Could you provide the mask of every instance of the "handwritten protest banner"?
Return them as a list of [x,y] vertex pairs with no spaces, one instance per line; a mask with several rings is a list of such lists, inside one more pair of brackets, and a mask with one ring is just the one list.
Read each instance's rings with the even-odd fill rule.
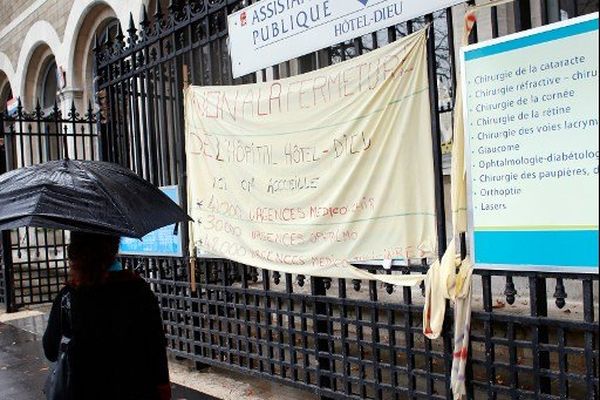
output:
[[[252,85],[188,88],[185,97],[187,170],[188,174],[189,212],[195,221],[191,233],[191,247],[243,263],[281,272],[340,278],[368,279],[373,276],[348,265],[361,260],[436,257],[435,197],[426,54],[426,32],[422,31],[356,59],[292,78]],[[383,275],[378,278],[389,283],[411,284],[420,281],[420,277],[406,278]]]

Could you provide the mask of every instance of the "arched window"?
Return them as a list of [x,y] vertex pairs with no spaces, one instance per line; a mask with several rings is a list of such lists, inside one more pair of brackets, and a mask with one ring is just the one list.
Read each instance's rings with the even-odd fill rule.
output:
[[9,83],[7,82],[3,84],[0,79],[0,113],[5,111],[6,109],[8,99],[9,100],[13,97],[11,87]]
[[[0,73],[0,113],[6,111],[7,101],[13,97],[11,88],[10,83],[6,79],[3,83],[3,77],[6,77],[1,70]],[[4,137],[0,134],[0,174],[6,172],[6,161]]]
[[[1,78],[0,81],[0,113],[3,113],[6,109],[6,102],[10,99],[12,99],[12,91],[10,87],[10,83],[6,82],[3,83]],[[4,143],[4,137],[0,136],[0,174],[6,173],[6,147]],[[2,72],[0,70],[0,75]]]
[[53,107],[56,97],[58,89],[57,74],[57,66],[53,56],[52,59],[48,61],[45,67],[41,70],[40,81],[40,86],[38,91],[41,108],[45,110]]

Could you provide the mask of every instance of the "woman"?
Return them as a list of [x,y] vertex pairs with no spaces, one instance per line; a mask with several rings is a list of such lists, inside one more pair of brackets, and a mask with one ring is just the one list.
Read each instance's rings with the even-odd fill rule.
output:
[[[124,270],[116,260],[120,238],[95,234],[72,232],[68,252],[70,268],[68,284],[60,292],[53,304],[43,342],[46,357],[51,361],[56,361],[59,354],[59,345],[63,334],[71,338],[69,353],[72,378],[72,396],[74,400],[167,400],[171,398],[166,350],[166,343],[157,299],[143,279],[133,273]],[[61,302],[66,293],[70,293],[71,325],[65,317],[61,318]]]

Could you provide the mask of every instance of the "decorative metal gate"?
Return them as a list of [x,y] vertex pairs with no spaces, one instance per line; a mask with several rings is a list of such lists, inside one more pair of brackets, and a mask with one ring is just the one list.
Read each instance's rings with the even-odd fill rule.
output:
[[[99,139],[96,133],[96,116],[90,105],[85,116],[80,115],[73,104],[65,117],[56,105],[46,114],[38,105],[32,113],[25,112],[19,99],[16,115],[0,114],[0,137],[3,141],[2,170],[10,170],[62,158],[66,155],[73,159],[99,159],[101,152]],[[67,272],[66,253],[67,238],[64,231],[33,228],[21,228],[16,230],[2,232],[2,258],[0,262],[2,269],[0,294],[8,312],[15,311],[21,306],[51,302],[64,284]]]
[[[126,258],[124,262],[144,275],[159,298],[172,354],[195,361],[198,366],[216,365],[304,389],[324,398],[349,399],[451,399],[450,382],[453,337],[449,328],[439,341],[429,341],[422,335],[422,295],[420,289],[385,287],[375,282],[322,279],[266,271],[220,259],[203,260],[192,266],[188,257],[178,258]],[[429,55],[436,163],[440,244],[445,244],[444,229],[442,170],[439,148],[441,126],[450,119],[455,82],[452,14],[450,9],[353,40],[236,80],[231,78],[227,45],[226,15],[249,2],[238,0],[204,0],[185,2],[171,0],[166,11],[158,6],[151,17],[145,13],[139,30],[131,23],[126,36],[120,29],[115,40],[96,44],[97,79],[101,116],[96,122],[92,112],[82,120],[74,111],[65,119],[57,111],[45,118],[38,112],[28,116],[20,108],[17,115],[0,121],[9,168],[58,157],[62,148],[73,148],[72,156],[99,158],[123,164],[159,186],[178,184],[185,200],[185,166],[182,89],[187,83],[227,85],[288,76],[354,57],[389,42],[433,21],[434,27],[429,44]],[[471,350],[467,378],[470,398],[511,399],[598,399],[599,340],[597,275],[478,271],[475,276]],[[64,236],[29,229],[3,236],[4,254],[5,299],[13,307],[50,300],[65,276]],[[544,23],[560,18],[559,3],[571,16],[598,10],[598,1],[542,0]],[[530,0],[518,0],[512,9],[515,31],[531,27]],[[428,265],[423,264],[395,268],[393,273],[424,274]],[[492,36],[499,36],[499,10],[491,8]],[[569,299],[565,288],[582,293],[581,305]],[[367,267],[372,273],[391,273],[374,267]],[[100,136],[93,133],[98,122]],[[548,298],[555,298],[555,305],[548,304]],[[72,140],[64,145],[64,136]],[[448,317],[446,329],[453,323]]]

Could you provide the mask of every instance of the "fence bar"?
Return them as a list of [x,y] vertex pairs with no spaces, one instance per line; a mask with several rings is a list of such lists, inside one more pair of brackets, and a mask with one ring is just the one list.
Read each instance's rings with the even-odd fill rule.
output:
[[514,2],[515,29],[516,32],[518,32],[526,30],[531,29],[532,25],[531,16],[530,0],[518,0]]
[[[94,150],[97,144],[98,137],[94,129],[98,123],[91,107],[85,112],[78,112],[71,103],[64,116],[56,103],[51,112],[45,115],[38,103],[32,113],[25,111],[19,101],[16,115],[2,115],[0,132],[4,140],[5,163],[1,169],[12,170],[62,158],[68,146],[72,149],[70,157],[76,159],[93,159],[99,156]],[[22,228],[2,233],[3,253],[2,258],[4,267],[5,305],[9,312],[17,311],[22,306],[46,303],[52,301],[63,285],[67,274],[65,231],[50,230],[31,227]]]
[[1,231],[2,239],[2,249],[4,281],[4,292],[5,308],[7,313],[17,312],[18,310],[14,303],[14,278],[12,256],[11,231]]
[[426,22],[431,24],[428,33],[427,47],[429,90],[431,113],[431,127],[433,151],[433,165],[435,178],[436,214],[438,241],[438,254],[441,259],[446,249],[447,244],[446,225],[446,218],[444,198],[444,188],[441,143],[441,130],[439,106],[439,94],[436,76],[437,74],[435,34],[433,15],[430,14],[426,16]]
[[[548,315],[547,292],[546,279],[541,277],[530,277],[530,284],[531,316],[538,318],[544,318]],[[548,370],[550,367],[550,359],[548,351],[541,349],[541,346],[548,343],[548,329],[544,326],[534,327],[533,338],[533,342],[537,349],[537,354],[533,354],[534,360],[534,365],[538,371],[542,370]],[[551,393],[551,382],[549,377],[545,376],[540,376],[539,373],[534,377],[536,385],[536,392],[539,394],[547,394]]]
[[[325,318],[327,315],[327,305],[323,302],[319,301],[319,296],[327,296],[327,291],[324,278],[315,277],[311,279],[312,294],[314,301],[314,313],[315,317],[313,323],[315,324],[317,357],[318,361],[318,386],[326,389],[331,387],[331,381],[328,373],[331,368],[331,362],[330,358],[321,354],[321,352],[328,353],[329,349],[328,340],[320,335],[328,335],[328,323]],[[321,400],[331,400],[331,398],[326,396],[321,396]]]
[[[586,395],[588,400],[597,399],[599,395],[598,374],[598,368],[600,368],[598,357],[598,334],[596,331],[596,338],[592,332],[586,332],[584,337],[585,345],[586,386],[587,385]],[[584,318],[587,323],[595,323],[594,296],[594,285],[592,279],[584,279],[583,284]],[[598,296],[597,291],[595,296]]]

